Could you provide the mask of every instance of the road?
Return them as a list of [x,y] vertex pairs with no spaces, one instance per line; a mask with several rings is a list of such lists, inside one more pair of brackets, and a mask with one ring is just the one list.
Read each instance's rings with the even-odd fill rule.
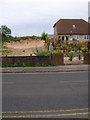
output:
[[42,73],[18,74],[3,74],[3,80],[2,78],[3,84],[2,83],[3,93],[3,99],[2,97],[3,102],[2,107],[3,105],[3,118],[87,118],[88,116],[88,73],[86,72],[76,72],[72,73],[70,72],[68,73]]

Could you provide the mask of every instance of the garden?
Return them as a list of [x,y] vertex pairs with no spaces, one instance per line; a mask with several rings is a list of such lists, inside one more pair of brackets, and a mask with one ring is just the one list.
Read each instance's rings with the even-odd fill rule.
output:
[[[80,64],[87,63],[89,62],[85,61],[85,56],[90,54],[90,50],[89,52],[90,46],[90,42],[87,41],[85,42],[73,41],[75,42],[71,43],[65,42],[67,43],[61,42],[62,43],[58,42],[60,43],[57,42],[54,46],[54,50],[60,50],[61,52],[64,56],[64,62],[67,61],[68,61],[68,63],[72,64],[76,63],[74,64],[78,64],[82,63]],[[89,59],[89,56],[88,57]]]

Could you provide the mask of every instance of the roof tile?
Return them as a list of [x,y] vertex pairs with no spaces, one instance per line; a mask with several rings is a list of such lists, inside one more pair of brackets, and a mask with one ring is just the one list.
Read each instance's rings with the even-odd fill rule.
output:
[[[54,26],[55,27],[56,27],[58,35],[59,34],[90,34],[90,23],[89,23],[82,19],[61,19],[55,23]],[[72,26],[75,25],[75,28]]]

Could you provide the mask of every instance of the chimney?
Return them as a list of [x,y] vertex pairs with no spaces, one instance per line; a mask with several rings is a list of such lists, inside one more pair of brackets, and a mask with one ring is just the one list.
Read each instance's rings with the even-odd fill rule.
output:
[[90,17],[88,17],[88,23],[90,23]]

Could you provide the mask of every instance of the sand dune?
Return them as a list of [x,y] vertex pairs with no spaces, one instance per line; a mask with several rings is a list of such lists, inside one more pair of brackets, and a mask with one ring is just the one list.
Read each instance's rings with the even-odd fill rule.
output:
[[4,46],[7,46],[12,52],[13,53],[8,53],[8,56],[30,56],[28,55],[33,54],[34,55],[32,51],[32,48],[34,51],[36,47],[40,49],[41,48],[45,48],[45,42],[43,40],[37,39],[38,40],[34,39],[30,39],[32,38],[29,39],[17,41],[14,41],[6,42],[5,41]]

